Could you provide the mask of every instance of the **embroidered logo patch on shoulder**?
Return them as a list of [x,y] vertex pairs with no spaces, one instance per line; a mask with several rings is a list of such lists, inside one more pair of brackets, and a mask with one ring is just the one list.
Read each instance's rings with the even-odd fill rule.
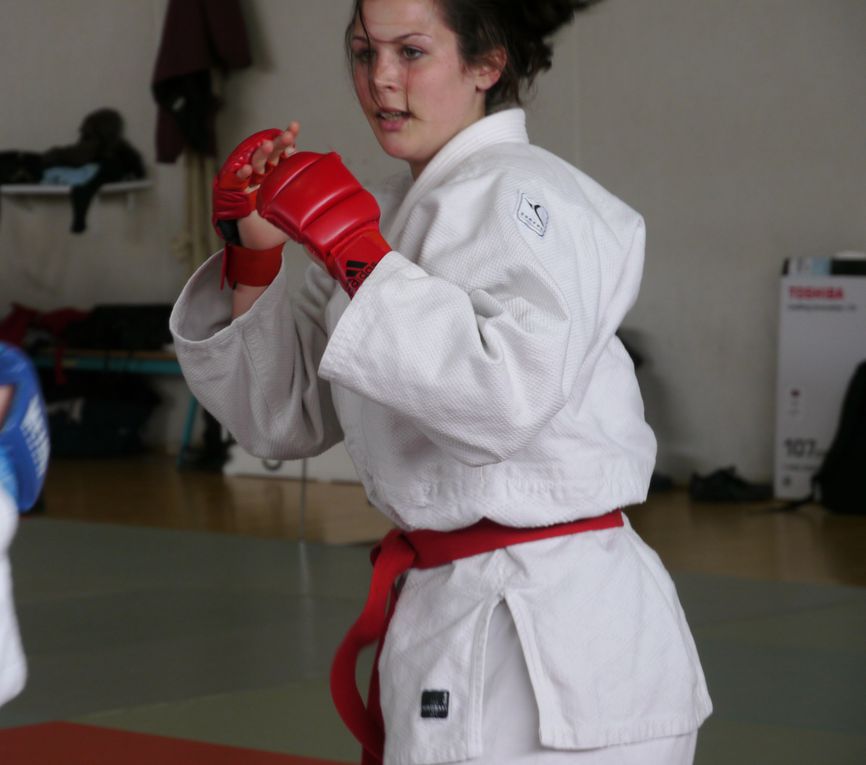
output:
[[545,207],[529,198],[525,193],[521,193],[519,204],[517,210],[517,219],[540,237],[544,237],[549,221],[549,214]]
[[421,701],[421,718],[436,718],[443,719],[448,717],[450,692],[446,690],[426,690],[422,692]]

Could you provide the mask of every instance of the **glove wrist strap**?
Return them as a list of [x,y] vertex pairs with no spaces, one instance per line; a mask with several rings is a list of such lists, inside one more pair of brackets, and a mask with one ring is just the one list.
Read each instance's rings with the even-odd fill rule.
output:
[[220,289],[224,288],[226,281],[232,290],[239,284],[254,286],[268,286],[275,278],[281,268],[283,244],[268,249],[260,250],[248,248],[238,245],[227,243],[223,249],[222,267]]

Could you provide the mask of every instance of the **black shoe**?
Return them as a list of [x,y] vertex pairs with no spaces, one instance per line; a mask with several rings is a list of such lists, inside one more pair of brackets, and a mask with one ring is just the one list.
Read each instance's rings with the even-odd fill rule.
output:
[[689,495],[692,500],[700,502],[760,502],[769,500],[773,497],[772,488],[769,484],[750,483],[737,476],[734,467],[718,470],[706,476],[692,475],[689,484]]

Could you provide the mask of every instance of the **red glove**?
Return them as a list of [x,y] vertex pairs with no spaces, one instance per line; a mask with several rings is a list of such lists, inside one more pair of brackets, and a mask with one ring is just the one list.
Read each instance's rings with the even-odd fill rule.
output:
[[[238,283],[259,286],[265,286],[271,283],[279,271],[282,260],[282,245],[263,250],[255,250],[241,246],[236,221],[247,216],[256,208],[257,190],[248,191],[248,187],[259,185],[264,176],[254,173],[251,177],[242,180],[237,177],[237,172],[246,164],[250,164],[253,153],[264,141],[276,139],[283,131],[276,129],[268,129],[257,133],[246,139],[234,149],[214,179],[212,194],[212,222],[218,234],[226,243],[223,254],[221,289],[227,278],[232,288]],[[269,165],[265,175],[274,167]]]
[[337,153],[321,154],[299,151],[284,160],[263,179],[258,195],[257,208],[260,215],[294,240],[303,244],[352,297],[377,264],[392,249],[379,232],[380,210],[374,198],[345,167]]

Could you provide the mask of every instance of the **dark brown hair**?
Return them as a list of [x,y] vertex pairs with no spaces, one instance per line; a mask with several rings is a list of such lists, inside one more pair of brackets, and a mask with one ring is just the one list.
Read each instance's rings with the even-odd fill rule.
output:
[[[433,0],[438,6],[444,22],[456,35],[462,60],[469,66],[483,64],[498,48],[506,52],[506,63],[499,80],[486,94],[486,110],[490,112],[505,104],[521,104],[523,90],[531,86],[538,74],[551,68],[553,51],[550,39],[556,31],[571,21],[576,14],[601,0]],[[345,35],[346,54],[351,62],[351,43],[355,19],[360,18],[363,26],[362,0],[354,0],[353,14]]]

